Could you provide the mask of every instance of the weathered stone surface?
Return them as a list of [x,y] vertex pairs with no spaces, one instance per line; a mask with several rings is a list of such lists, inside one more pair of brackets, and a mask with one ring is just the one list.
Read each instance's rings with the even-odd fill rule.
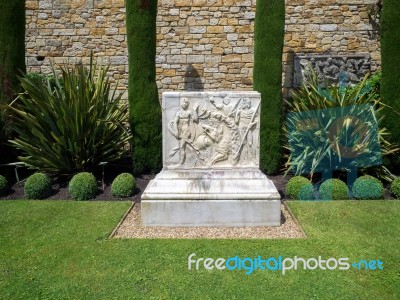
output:
[[[248,77],[252,75],[253,63],[253,49],[255,6],[256,1],[242,0],[159,0],[157,21],[157,82],[160,94],[164,91],[179,89],[185,90],[183,74],[190,63],[200,63],[199,71],[203,71],[201,88],[217,90],[222,88],[242,90],[252,90]],[[26,0],[26,20],[27,24],[26,37],[27,65],[29,71],[48,71],[50,62],[46,58],[42,63],[34,60],[39,53],[46,57],[62,58],[68,62],[73,62],[77,56],[86,61],[91,52],[97,57],[110,61],[110,56],[127,56],[124,0],[101,1],[85,0],[42,0],[38,1]],[[285,21],[284,58],[291,53],[309,53],[339,55],[350,55],[369,52],[371,59],[371,72],[380,68],[380,49],[379,34],[370,22],[367,5],[374,5],[377,0],[285,0],[286,10]],[[110,75],[116,79],[120,62],[127,69],[127,60],[116,59],[110,67]],[[283,78],[290,78],[292,74],[284,73],[294,69],[294,60],[283,59]],[[118,88],[122,91],[126,91],[128,74],[124,74],[120,79]],[[293,80],[285,80],[283,85],[286,97],[293,85]],[[83,48],[77,51],[75,42],[83,43]],[[229,63],[229,68],[220,67],[221,61]],[[61,45],[51,42],[47,40],[59,40]],[[218,67],[219,72],[208,72]],[[195,57],[190,55],[201,55],[205,58]],[[246,68],[246,75],[240,72]],[[171,73],[171,69],[179,71]]]
[[[376,0],[338,0],[300,1],[286,0],[286,27],[284,47],[284,56],[291,53],[300,54],[328,54],[334,56],[341,55],[345,56],[369,53],[371,58],[370,63],[370,71],[376,71],[380,66],[380,48],[379,35],[376,30],[372,27],[367,10],[367,5],[375,4]],[[288,72],[294,71],[294,60],[284,59],[284,91],[284,95],[288,96],[293,85],[292,75]],[[296,30],[300,25],[305,25],[304,30]]]
[[371,63],[371,59],[368,54],[360,55],[316,55],[310,54],[308,55],[295,55],[294,66],[294,86],[296,87],[300,86],[301,82],[304,81],[312,68],[320,80],[322,85],[325,82],[337,83],[341,82],[346,84],[350,83],[354,84],[360,82],[366,74],[370,72]]
[[[244,82],[242,76],[232,76],[232,74],[241,74],[241,70],[245,68],[249,70],[245,72],[252,74],[253,58],[253,48],[255,4],[250,1],[193,0],[187,3],[176,0],[174,9],[178,9],[181,25],[177,26],[175,20],[170,19],[171,15],[170,8],[161,5],[158,9],[159,17],[157,21],[157,40],[159,44],[164,44],[167,49],[177,48],[174,44],[174,38],[179,36],[180,50],[179,56],[185,55],[186,59],[182,57],[176,62],[183,73],[190,64],[206,64],[197,68],[202,73],[201,77],[202,85],[197,85],[197,89],[208,89],[215,90],[223,88],[245,90],[251,90],[253,86],[248,84],[248,80]],[[159,92],[173,90],[175,84],[184,81],[184,77],[178,72],[173,75],[167,71],[170,66],[165,66],[160,61],[157,65],[157,80],[161,83]],[[219,65],[221,61],[230,63],[230,69],[215,71],[219,69]],[[186,89],[195,89],[195,85],[183,84],[179,88]],[[165,77],[172,77],[171,84],[166,84]],[[178,32],[178,27],[187,29]]]
[[259,128],[260,94],[256,92],[167,92],[163,93],[163,170],[149,184],[143,194],[141,202],[143,224],[150,226],[259,226],[263,225],[276,226],[280,225],[280,196],[274,185],[259,169]]
[[163,165],[165,169],[197,168],[202,169],[233,167],[248,168],[259,168],[259,124],[260,94],[256,92],[164,92],[163,97]]
[[[114,82],[118,81],[118,88],[123,94],[127,86],[127,73],[121,74],[119,67],[127,68],[127,57],[125,21],[125,5],[123,0],[103,1],[81,0],[48,0],[32,1],[28,0],[26,4],[26,21],[27,25],[26,36],[27,71],[49,72],[50,58],[56,63],[72,63],[79,62],[88,63],[91,51],[104,63],[111,62],[109,74]],[[37,55],[46,56],[45,60],[39,62],[35,59]]]
[[143,225],[152,226],[187,227],[199,226],[220,227],[239,227],[262,226],[280,226],[280,200],[272,200],[268,201],[262,200],[168,200],[159,201],[149,200],[144,202],[141,207]]

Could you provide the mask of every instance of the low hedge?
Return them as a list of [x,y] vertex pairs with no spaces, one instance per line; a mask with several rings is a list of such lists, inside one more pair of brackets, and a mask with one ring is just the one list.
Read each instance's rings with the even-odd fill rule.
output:
[[69,192],[72,198],[76,200],[89,200],[95,198],[98,190],[96,178],[93,174],[86,172],[82,172],[73,176],[69,184]]
[[9,188],[8,183],[8,181],[4,176],[0,175],[0,196],[2,196],[6,194]]
[[383,199],[384,195],[384,188],[382,182],[376,178],[367,174],[356,179],[354,183],[352,188],[353,196],[356,199],[367,200],[379,199]]
[[24,186],[24,190],[25,198],[28,199],[44,199],[50,196],[52,191],[52,182],[50,178],[50,177],[43,173],[35,173],[27,178],[27,179]]
[[116,197],[129,197],[133,195],[136,185],[135,179],[132,174],[126,173],[122,173],[116,177],[112,183],[111,188],[112,195]]
[[390,190],[393,196],[394,196],[398,199],[400,199],[400,178],[396,178],[391,184],[391,186]]
[[319,190],[320,199],[323,200],[345,200],[349,199],[349,190],[346,184],[346,183],[341,180],[334,178],[332,179],[328,179],[323,182],[320,187]]
[[293,199],[298,199],[299,193],[302,187],[307,184],[311,184],[310,180],[302,176],[293,176],[287,183],[285,189],[285,194],[289,197]]

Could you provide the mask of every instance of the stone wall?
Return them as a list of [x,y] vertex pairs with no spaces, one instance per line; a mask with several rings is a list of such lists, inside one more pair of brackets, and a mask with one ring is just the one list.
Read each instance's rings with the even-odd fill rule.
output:
[[27,71],[48,73],[50,60],[57,64],[68,63],[72,64],[79,63],[88,64],[91,52],[103,62],[110,65],[111,82],[118,82],[118,87],[121,92],[126,92],[128,79],[128,68],[125,20],[125,0],[26,0],[26,20],[27,24],[26,41]]
[[[160,92],[174,90],[252,90],[254,20],[255,14],[255,0],[159,0],[157,23],[157,82]],[[26,41],[28,70],[48,72],[50,57],[56,63],[66,62],[71,63],[88,62],[91,51],[104,62],[111,64],[110,71],[113,81],[118,81],[120,91],[126,91],[128,75],[124,0],[27,0],[27,24]],[[373,27],[368,11],[368,5],[373,5],[378,0],[286,0],[285,42],[284,46],[283,67],[284,94],[287,95],[293,84],[293,67],[294,55],[311,53],[339,55],[370,53],[371,58],[371,68],[373,72],[380,67],[380,47],[378,33]]]
[[164,91],[171,90],[248,90],[252,90],[253,54],[255,0],[160,0],[157,21],[157,79],[159,88]]
[[293,79],[294,57],[295,54],[305,54],[309,53],[339,55],[369,54],[371,58],[371,71],[375,71],[379,68],[381,63],[380,54],[380,46],[379,37],[377,31],[373,26],[368,13],[372,6],[377,3],[377,0],[286,0],[285,40],[284,45],[283,66],[284,64],[283,77],[284,95],[288,95],[289,89],[293,86],[294,78]]

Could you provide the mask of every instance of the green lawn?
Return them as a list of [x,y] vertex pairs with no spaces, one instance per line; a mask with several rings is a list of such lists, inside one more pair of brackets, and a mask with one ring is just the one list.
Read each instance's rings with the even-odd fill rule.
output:
[[[83,299],[180,298],[249,299],[260,298],[283,299],[325,298],[336,299],[400,299],[400,201],[291,202],[290,206],[308,235],[308,239],[275,240],[161,240],[108,239],[109,234],[129,207],[130,202],[20,201],[0,201],[0,299]],[[187,257],[194,252],[197,257],[226,258],[237,255],[243,257],[274,256],[311,258],[321,256],[325,259],[331,257],[348,257],[350,261],[362,259],[380,259],[384,264],[384,270],[357,270],[353,268],[346,271],[301,270],[289,271],[284,275],[279,271],[256,271],[246,276],[245,271],[211,270],[187,270]]]

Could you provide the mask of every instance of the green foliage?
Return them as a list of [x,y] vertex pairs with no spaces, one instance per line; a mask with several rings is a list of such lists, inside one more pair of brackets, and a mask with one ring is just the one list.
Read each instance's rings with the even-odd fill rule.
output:
[[73,176],[69,184],[69,192],[72,198],[76,200],[89,200],[95,198],[98,190],[95,176],[93,174],[86,172],[82,172]]
[[[377,97],[379,82],[379,74],[374,75],[373,78],[367,74],[359,84],[353,87],[342,87],[338,85],[328,86],[327,82],[322,88],[316,73],[312,71],[308,76],[307,81],[302,83],[301,89],[292,92],[292,97],[286,103],[288,112],[301,112],[314,111],[332,108],[345,109],[349,107],[354,107],[351,111],[356,115],[365,112],[356,108],[360,105],[370,104],[374,107],[375,115],[377,119],[380,148],[382,156],[388,155],[398,152],[399,148],[387,141],[385,137],[389,134],[385,128],[381,126],[384,116],[382,112],[384,106]],[[328,122],[325,127],[318,131],[306,130],[296,132],[291,142],[295,144],[297,149],[305,149],[302,154],[295,157],[288,155],[286,165],[286,173],[293,172],[297,175],[307,173],[313,174],[315,170],[319,168],[322,161],[328,159],[333,162],[335,155],[342,156],[340,144],[340,139],[335,139],[335,144],[333,145],[331,140],[327,138],[323,139],[321,132],[328,132],[332,122]],[[348,131],[344,130],[346,137],[352,137],[352,126],[348,126],[346,117],[338,120],[344,124],[338,128],[348,128]],[[363,153],[369,150],[369,140],[363,143],[361,141],[357,146],[358,152]],[[375,171],[383,178],[390,180],[387,170],[382,167],[375,167]],[[293,115],[299,119],[291,120],[291,122],[300,124],[303,120],[301,115]],[[287,139],[284,147],[290,151],[290,147]],[[311,166],[311,172],[306,171],[306,166]],[[288,136],[288,132],[286,126],[284,128],[286,136]],[[361,135],[357,138],[353,138],[357,141],[361,139]],[[308,144],[303,144],[305,140]]]
[[[107,74],[108,68],[96,65],[92,60],[88,69],[82,65],[77,65],[71,68],[62,65],[57,71],[53,66],[53,76],[45,77],[46,84],[37,84],[37,78],[23,77],[19,79],[24,90],[14,102],[7,107],[13,118],[13,126],[18,135],[11,143],[23,152],[19,159],[31,168],[41,170],[53,174],[69,176],[83,170],[89,171],[95,169],[100,162],[110,162],[121,158],[127,151],[126,147],[131,138],[130,132],[124,125],[128,116],[128,107],[125,101],[120,101],[122,96],[116,96],[116,88],[112,92]],[[60,70],[61,76],[55,75]]]
[[132,147],[134,172],[139,173],[149,172],[153,173],[158,172],[161,168],[162,139],[161,130],[161,108],[158,98],[158,92],[155,77],[156,29],[157,1],[139,0],[134,1],[126,1],[126,22],[129,57],[129,81],[128,90],[130,123],[133,135]]
[[0,1],[0,100],[7,102],[11,100],[13,96],[17,91],[18,82],[17,75],[21,72],[25,72],[26,67],[25,64],[25,0],[15,0],[13,1]]
[[368,77],[365,83],[361,82],[353,86],[349,86],[348,88],[349,92],[350,93],[358,89],[359,89],[360,85],[363,85],[364,91],[366,92],[367,96],[371,95],[374,100],[380,101],[381,97],[381,85],[382,73],[383,72],[379,71],[374,73]]
[[300,176],[293,176],[287,183],[285,189],[285,194],[289,197],[295,199],[297,199],[299,195],[299,193],[302,187],[307,184],[311,184],[310,180],[304,177]]
[[38,85],[47,84],[47,82],[48,76],[46,74],[35,72],[30,72],[26,74],[26,77],[32,81],[33,81]]
[[[307,238],[247,238],[243,239],[169,238],[108,238],[111,231],[122,218],[131,205],[131,201],[1,201],[0,212],[1,294],[1,299],[122,299],[143,298],[166,299],[310,299],[398,299],[400,294],[398,262],[400,258],[398,235],[400,226],[400,201],[338,201],[305,203],[301,201],[289,201],[287,204],[307,234]],[[287,270],[284,276],[280,270],[275,271],[261,270],[259,265],[251,275],[244,275],[249,266],[255,267],[256,263],[245,262],[246,268],[234,271],[205,270],[202,260],[198,271],[194,262],[188,271],[188,255],[196,253],[195,259],[201,258],[256,257],[260,255],[264,260],[270,257],[292,257],[296,256],[306,258],[321,256],[321,265],[325,266],[325,260],[331,257],[350,257],[349,263],[359,259],[378,259],[383,262],[384,270],[365,270],[364,263],[360,271],[350,266],[350,270],[304,270],[300,261],[297,270]],[[170,235],[171,230],[166,227],[165,236]]]
[[52,182],[50,178],[46,174],[42,173],[35,173],[27,178],[24,187],[25,198],[28,199],[44,199],[50,196],[52,191]]
[[298,193],[297,199],[306,201],[309,200],[313,200],[314,198],[314,187],[312,183],[307,183],[303,185],[302,185]]
[[15,160],[15,156],[11,148],[5,145],[5,142],[11,137],[10,120],[1,105],[8,104],[19,91],[17,75],[21,72],[25,72],[26,67],[25,64],[25,0],[14,0],[12,1],[0,1],[0,154],[0,164],[8,163]]
[[[381,30],[381,46],[382,68],[382,75],[381,90],[382,100],[390,107],[386,107],[384,112],[385,114],[384,126],[386,126],[391,133],[389,140],[393,143],[400,144],[400,128],[398,120],[399,120],[400,104],[400,88],[399,90],[400,74],[398,67],[400,64],[400,33],[400,19],[398,13],[400,10],[400,1],[396,0],[385,0],[382,7]],[[387,165],[393,170],[398,170],[400,166],[400,160],[398,156],[392,158],[391,162]]]
[[9,188],[7,179],[4,176],[0,175],[0,196],[5,195],[7,192]]
[[321,201],[322,200],[345,200],[349,199],[349,190],[346,184],[342,181],[338,179],[334,178],[332,179],[328,179],[324,181],[321,185],[319,191]]
[[254,35],[255,35],[254,46],[254,69],[253,73],[254,83],[254,90],[260,92],[262,100],[261,104],[260,125],[260,169],[269,174],[276,172],[279,168],[281,157],[281,139],[282,117],[282,54],[284,33],[285,13],[285,1],[281,0],[271,0],[269,1],[257,1],[256,6],[256,12]]
[[126,173],[122,173],[116,177],[112,183],[111,187],[112,195],[118,197],[129,197],[133,195],[136,185],[135,179],[132,174]]
[[358,178],[357,178],[352,187],[353,197],[357,199],[367,200],[382,199],[383,199],[384,195],[384,188],[382,182],[373,176],[365,175]]
[[396,178],[391,184],[391,186],[390,190],[393,195],[398,199],[400,199],[400,178]]
[[[47,74],[34,72],[30,72],[26,74],[26,77],[37,84],[38,85],[44,85],[51,84],[49,85],[53,88],[56,88],[57,84],[55,79],[54,74]],[[59,81],[61,81],[60,79],[59,77]]]

